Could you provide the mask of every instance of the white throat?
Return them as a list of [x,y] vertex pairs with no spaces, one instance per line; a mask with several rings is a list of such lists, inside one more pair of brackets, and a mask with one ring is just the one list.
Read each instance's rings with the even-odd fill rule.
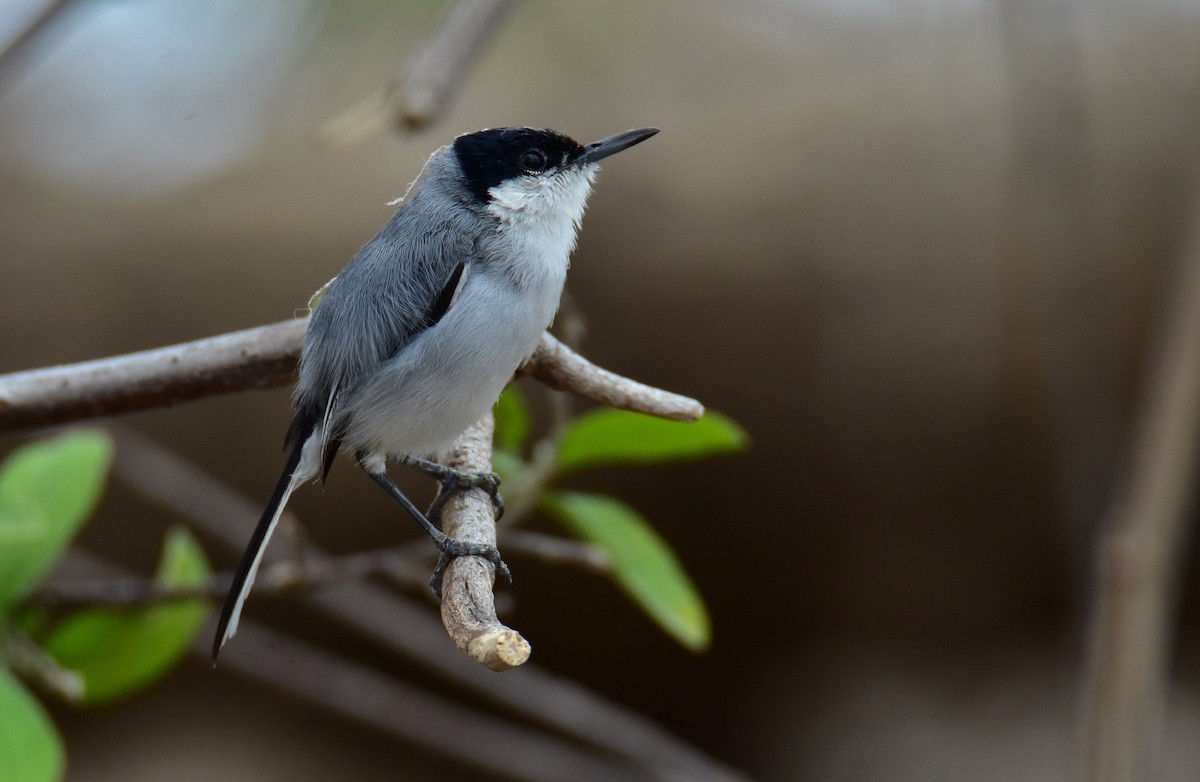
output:
[[486,210],[501,222],[500,230],[511,244],[514,261],[511,271],[521,287],[540,286],[549,283],[561,291],[597,167],[593,164],[547,176],[523,176],[507,180],[489,190],[490,201]]

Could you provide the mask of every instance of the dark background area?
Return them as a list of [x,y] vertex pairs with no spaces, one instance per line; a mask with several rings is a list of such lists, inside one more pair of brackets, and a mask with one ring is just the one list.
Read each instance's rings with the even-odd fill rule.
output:
[[[644,124],[662,127],[660,136],[606,164],[590,206],[567,287],[589,328],[581,352],[608,369],[693,397],[741,422],[754,441],[746,455],[671,468],[607,470],[577,484],[619,495],[644,512],[679,554],[709,603],[716,638],[700,657],[675,646],[602,578],[519,560],[510,621],[534,644],[534,662],[634,708],[717,757],[765,780],[1060,780],[1071,763],[1091,544],[1121,474],[1148,357],[1194,221],[1200,109],[1200,6],[1186,2],[789,2],[525,3],[499,35],[449,114],[429,131],[332,151],[317,141],[322,123],[388,81],[437,19],[438,3],[230,2],[82,3],[0,85],[0,234],[3,249],[0,372],[151,348],[288,318],[380,228],[429,153],[461,132],[516,123],[553,127],[585,141]],[[117,706],[88,712],[55,711],[65,726],[74,779],[310,779],[457,778],[435,758],[190,660],[161,687]],[[278,390],[217,398],[124,420],[250,496],[265,500],[281,465],[289,392]],[[413,537],[380,493],[342,462],[326,490],[303,490],[292,505],[318,543],[344,553]],[[1195,779],[1199,775],[1195,579],[1186,583],[1162,779]],[[166,524],[179,521],[115,483],[80,545],[149,572]],[[252,600],[248,614],[321,643],[355,644],[281,599]],[[422,675],[366,646],[359,655],[401,677]],[[211,551],[217,566],[232,567],[233,555]]]

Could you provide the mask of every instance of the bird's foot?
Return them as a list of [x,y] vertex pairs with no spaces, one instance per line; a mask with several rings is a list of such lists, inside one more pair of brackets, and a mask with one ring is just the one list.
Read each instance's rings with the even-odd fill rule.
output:
[[512,581],[511,571],[502,558],[496,547],[486,544],[461,541],[446,537],[434,541],[440,552],[439,558],[429,582],[430,587],[440,600],[442,595],[442,584],[445,570],[454,558],[466,556],[476,556],[486,559],[495,566],[497,586],[501,588],[511,587]]
[[503,515],[505,508],[503,499],[499,492],[500,476],[493,472],[465,472],[417,457],[405,456],[403,461],[435,478],[439,483],[439,491],[426,513],[427,518],[440,527],[439,517],[442,509],[452,492],[459,492],[477,488],[483,489],[488,495],[492,502],[495,517],[498,521]]

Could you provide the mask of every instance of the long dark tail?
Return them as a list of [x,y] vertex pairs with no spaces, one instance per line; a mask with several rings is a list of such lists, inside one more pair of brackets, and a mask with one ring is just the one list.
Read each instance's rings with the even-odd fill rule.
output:
[[299,483],[308,477],[297,473],[306,438],[297,438],[280,478],[247,546],[236,572],[220,616],[212,648],[212,658],[214,665],[224,644],[235,635],[242,607],[249,593],[259,566],[273,531],[291,494]]

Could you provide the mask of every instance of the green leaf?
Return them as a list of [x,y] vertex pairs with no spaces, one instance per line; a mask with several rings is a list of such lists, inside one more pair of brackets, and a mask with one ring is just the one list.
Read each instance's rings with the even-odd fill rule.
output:
[[745,448],[748,441],[746,433],[731,419],[711,411],[696,422],[679,422],[621,410],[600,409],[581,416],[574,421],[565,434],[560,447],[558,458],[559,467],[564,472],[614,464],[649,464],[705,457],[739,451]]
[[541,506],[572,534],[603,549],[610,559],[613,575],[618,584],[660,627],[686,647],[694,651],[704,651],[711,642],[711,628],[707,610],[696,588],[667,544],[634,509],[615,499],[598,495],[570,492],[550,492],[542,498]]
[[529,434],[531,426],[530,414],[523,396],[515,385],[510,384],[499,397],[494,409],[495,425],[495,442],[497,447],[515,453],[519,453]]
[[101,431],[82,430],[26,445],[11,454],[0,468],[0,609],[10,605],[33,588],[53,565],[85,520],[89,517],[102,494],[113,450],[110,438]]
[[65,754],[62,740],[55,726],[37,700],[14,678],[0,666],[0,757],[4,778],[26,782],[54,782],[63,778],[65,767]]
[[[61,664],[82,674],[85,683],[84,704],[98,704],[126,696],[147,686],[166,673],[187,651],[191,640],[204,623],[209,607],[204,599],[173,602],[135,609],[123,610],[100,608],[80,611],[58,624],[44,646]],[[196,540],[184,528],[173,528],[167,534],[155,581],[164,588],[204,584],[212,572]]]

